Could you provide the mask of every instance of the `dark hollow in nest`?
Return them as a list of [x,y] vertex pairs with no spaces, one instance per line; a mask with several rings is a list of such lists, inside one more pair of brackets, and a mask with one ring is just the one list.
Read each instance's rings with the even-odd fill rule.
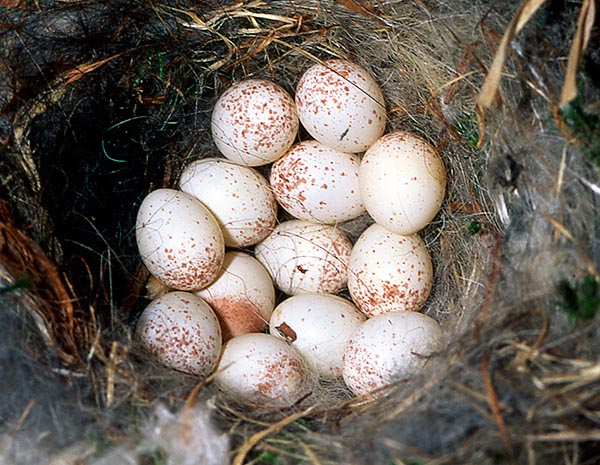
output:
[[[477,108],[474,101],[517,2],[324,1],[166,2],[7,2],[1,11],[0,92],[0,296],[6,316],[1,327],[2,387],[0,463],[43,463],[49,455],[94,463],[229,463],[219,455],[203,456],[198,449],[220,451],[237,463],[597,463],[600,429],[598,304],[599,217],[598,28],[593,30],[579,69],[577,99],[563,108],[557,104],[579,9],[559,0],[545,3],[510,46],[500,92],[491,110]],[[383,400],[339,398],[336,386],[324,386],[313,406],[274,412],[228,403],[209,385],[196,386],[198,380],[144,364],[130,344],[130,332],[138,314],[148,301],[144,287],[147,276],[136,250],[133,231],[137,207],[146,193],[159,187],[174,187],[181,169],[194,158],[215,155],[208,124],[213,103],[229,84],[247,76],[271,78],[292,92],[299,76],[312,62],[329,58],[349,58],[370,70],[382,86],[388,106],[388,128],[417,131],[439,148],[448,169],[449,185],[443,210],[423,233],[435,263],[435,288],[424,311],[442,323],[448,333],[448,347],[419,378],[393,386]],[[176,427],[176,417],[184,427],[199,428],[201,437],[187,439]],[[217,431],[201,422],[209,410]],[[364,221],[343,226],[355,234]]]

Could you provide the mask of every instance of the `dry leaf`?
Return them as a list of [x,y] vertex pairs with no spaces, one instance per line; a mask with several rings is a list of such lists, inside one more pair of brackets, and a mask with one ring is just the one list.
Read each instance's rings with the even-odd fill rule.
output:
[[594,22],[596,10],[595,5],[595,0],[584,0],[578,20],[578,27],[571,47],[567,64],[567,69],[561,95],[560,105],[563,106],[571,101],[577,94],[577,71],[590,37]]
[[287,323],[283,322],[278,326],[275,328],[290,342],[294,342],[297,338],[297,334]]
[[353,0],[337,0],[338,3],[346,7],[346,8],[354,13],[360,14],[364,16],[370,17],[376,13],[376,9],[370,4],[364,4],[360,2]]
[[509,24],[503,36],[481,91],[477,99],[477,103],[485,108],[490,107],[495,97],[501,77],[502,71],[509,47],[513,39],[546,0],[527,0],[522,3],[517,12]]

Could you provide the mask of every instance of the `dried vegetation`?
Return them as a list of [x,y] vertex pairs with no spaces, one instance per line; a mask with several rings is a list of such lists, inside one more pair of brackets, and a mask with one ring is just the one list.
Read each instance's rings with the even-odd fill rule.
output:
[[[590,464],[600,461],[600,333],[598,329],[600,233],[598,161],[600,36],[593,26],[595,2],[523,2],[469,2],[310,0],[217,2],[137,1],[101,3],[83,1],[16,1],[0,6],[0,300],[8,313],[1,359],[28,367],[1,391],[11,399],[1,410],[0,463],[62,463],[285,464],[418,464],[545,463]],[[292,92],[301,72],[314,62],[334,57],[350,58],[370,70],[382,86],[388,105],[388,128],[417,131],[439,147],[449,170],[449,189],[443,211],[423,233],[435,261],[436,287],[424,311],[439,320],[447,331],[448,346],[420,377],[388,388],[385,397],[349,399],[340,386],[323,385],[306,404],[285,412],[227,403],[210,384],[143,364],[130,344],[129,332],[145,302],[145,273],[132,240],[135,209],[147,191],[163,186],[172,187],[187,161],[214,153],[207,122],[214,99],[234,80],[249,76],[271,77]],[[343,226],[351,233],[359,231],[364,219]],[[52,420],[34,413],[44,408],[58,416]],[[77,415],[63,407],[76,398]],[[18,382],[34,373],[41,383]],[[15,346],[23,357],[15,359],[7,356]],[[504,59],[492,66],[496,49]],[[573,36],[580,48],[570,53]]]

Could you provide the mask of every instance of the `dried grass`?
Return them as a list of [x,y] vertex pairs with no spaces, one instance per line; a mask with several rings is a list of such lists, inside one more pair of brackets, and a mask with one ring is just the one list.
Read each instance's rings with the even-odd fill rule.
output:
[[[580,155],[586,140],[573,141],[561,115],[561,82],[594,37],[588,21],[575,58],[566,59],[577,15],[555,6],[521,21],[515,41],[501,37],[518,5],[477,2],[253,1],[228,3],[126,2],[106,6],[80,2],[6,4],[0,58],[2,158],[0,162],[0,267],[10,301],[17,300],[36,325],[24,342],[31,358],[56,375],[58,387],[67,379],[90,390],[79,401],[92,418],[80,428],[98,434],[91,452],[89,441],[35,445],[62,450],[63,464],[85,458],[92,463],[169,463],[168,446],[147,443],[166,440],[182,428],[200,428],[210,439],[215,432],[205,426],[195,408],[210,400],[212,421],[229,436],[232,463],[430,463],[597,463],[600,426],[598,319],[569,319],[565,312],[565,289],[574,295],[586,275],[598,280],[598,171]],[[429,370],[413,380],[385,388],[386,393],[350,399],[343,387],[334,383],[316,387],[314,394],[289,411],[273,411],[227,402],[209,384],[142,363],[129,341],[130,329],[144,302],[146,276],[131,239],[133,215],[113,209],[117,190],[133,211],[147,190],[173,185],[186,162],[213,153],[207,123],[212,103],[228,84],[245,76],[268,76],[292,91],[299,75],[311,64],[331,57],[352,59],[371,71],[383,87],[389,110],[388,128],[416,130],[440,149],[449,171],[448,195],[443,211],[423,233],[435,262],[436,286],[425,310],[447,328],[448,348],[433,359]],[[0,463],[8,462],[24,439],[18,434],[37,405],[23,392],[24,406],[2,429]],[[496,106],[485,112],[475,104],[497,47],[504,55],[495,70],[496,83],[485,102]],[[597,104],[598,88],[581,76],[580,100]],[[179,413],[154,419],[151,412],[160,401]],[[107,114],[94,120],[78,109],[87,102]],[[341,227],[355,237],[367,220],[362,218]],[[194,438],[187,442],[189,463],[209,463],[193,457]],[[69,164],[80,164],[87,184],[73,181],[77,171]],[[546,26],[565,40],[544,37]],[[86,144],[94,129],[103,135]],[[32,424],[31,432],[48,427]]]

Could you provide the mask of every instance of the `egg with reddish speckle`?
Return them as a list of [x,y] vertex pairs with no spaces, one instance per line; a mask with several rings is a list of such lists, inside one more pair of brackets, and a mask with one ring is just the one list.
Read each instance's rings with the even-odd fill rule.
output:
[[209,375],[216,366],[222,347],[221,330],[216,316],[208,304],[200,298],[191,293],[179,291],[175,291],[166,294],[152,301],[143,311],[136,325],[134,338],[136,342],[148,357],[168,367],[191,374],[204,377]]
[[342,356],[349,338],[365,319],[364,315],[358,311],[353,303],[339,296],[320,294],[303,294],[290,297],[281,302],[274,310],[269,323],[269,333],[287,340],[300,351],[304,358],[322,378],[331,379],[338,379],[342,377]]
[[181,174],[179,182],[180,189],[201,201],[211,212],[221,227],[225,241],[225,245],[231,247],[244,247],[255,244],[267,236],[277,221],[277,203],[266,178],[255,169],[239,165],[225,159],[213,158],[204,158],[190,163]]
[[227,396],[239,402],[257,404],[261,406],[272,408],[283,408],[291,406],[310,393],[311,381],[314,377],[308,369],[304,360],[297,350],[281,339],[271,335],[260,333],[250,333],[233,338],[226,342],[214,378],[215,382]]
[[365,69],[354,63],[344,60],[331,60],[323,63],[314,65],[303,74],[297,85],[295,99],[301,123],[311,136],[325,145],[340,151],[354,153],[363,152],[384,133],[386,122],[386,111],[382,91],[374,79]]
[[412,234],[420,230],[432,220],[440,209],[445,194],[446,184],[446,171],[443,161],[437,151],[424,139],[410,132],[399,131],[387,134],[374,143],[365,153],[359,171],[360,193],[367,210],[375,221],[390,230],[399,234]]
[[210,304],[220,321],[224,340],[246,333],[263,331],[266,326],[275,306],[275,292],[272,280],[262,264],[252,256],[240,251],[226,252],[222,271],[214,282],[201,290],[194,292]]
[[359,309],[369,317],[384,313],[402,310],[417,311],[422,307],[431,292],[433,281],[433,271],[431,257],[422,239],[416,235],[403,236],[389,231],[377,224],[373,224],[362,233],[355,244],[348,262],[348,289],[353,300]]
[[366,212],[359,191],[358,175],[360,160],[356,154],[344,153],[328,147],[317,141],[311,140],[301,142],[295,145],[282,157],[273,164],[270,175],[270,183],[278,203],[295,218],[328,224],[333,224],[350,220]]
[[277,287],[288,295],[307,293],[335,294],[342,290],[347,284],[347,264],[352,248],[352,244],[342,231],[331,225],[318,224],[302,220],[290,220],[277,225],[270,235],[255,246],[255,256],[265,267],[273,279]]
[[248,79],[237,82],[227,89],[217,101],[212,113],[211,122],[211,131],[216,146],[225,157],[239,164],[249,166],[258,166],[267,164],[276,160],[291,146],[297,134],[299,124],[296,106],[293,99],[279,84],[263,79]]
[[209,210],[195,198],[183,192],[171,189],[157,189],[146,196],[142,202],[137,213],[135,233],[138,249],[144,264],[152,275],[169,287],[180,290],[197,290],[211,283],[217,276],[223,264],[225,250],[223,234],[217,222]]
[[441,327],[433,318],[418,312],[399,311],[376,316],[365,321],[350,338],[343,356],[343,378],[346,384],[355,395],[363,395],[384,387],[392,383],[409,379],[423,369],[432,356],[442,348],[443,333]]

